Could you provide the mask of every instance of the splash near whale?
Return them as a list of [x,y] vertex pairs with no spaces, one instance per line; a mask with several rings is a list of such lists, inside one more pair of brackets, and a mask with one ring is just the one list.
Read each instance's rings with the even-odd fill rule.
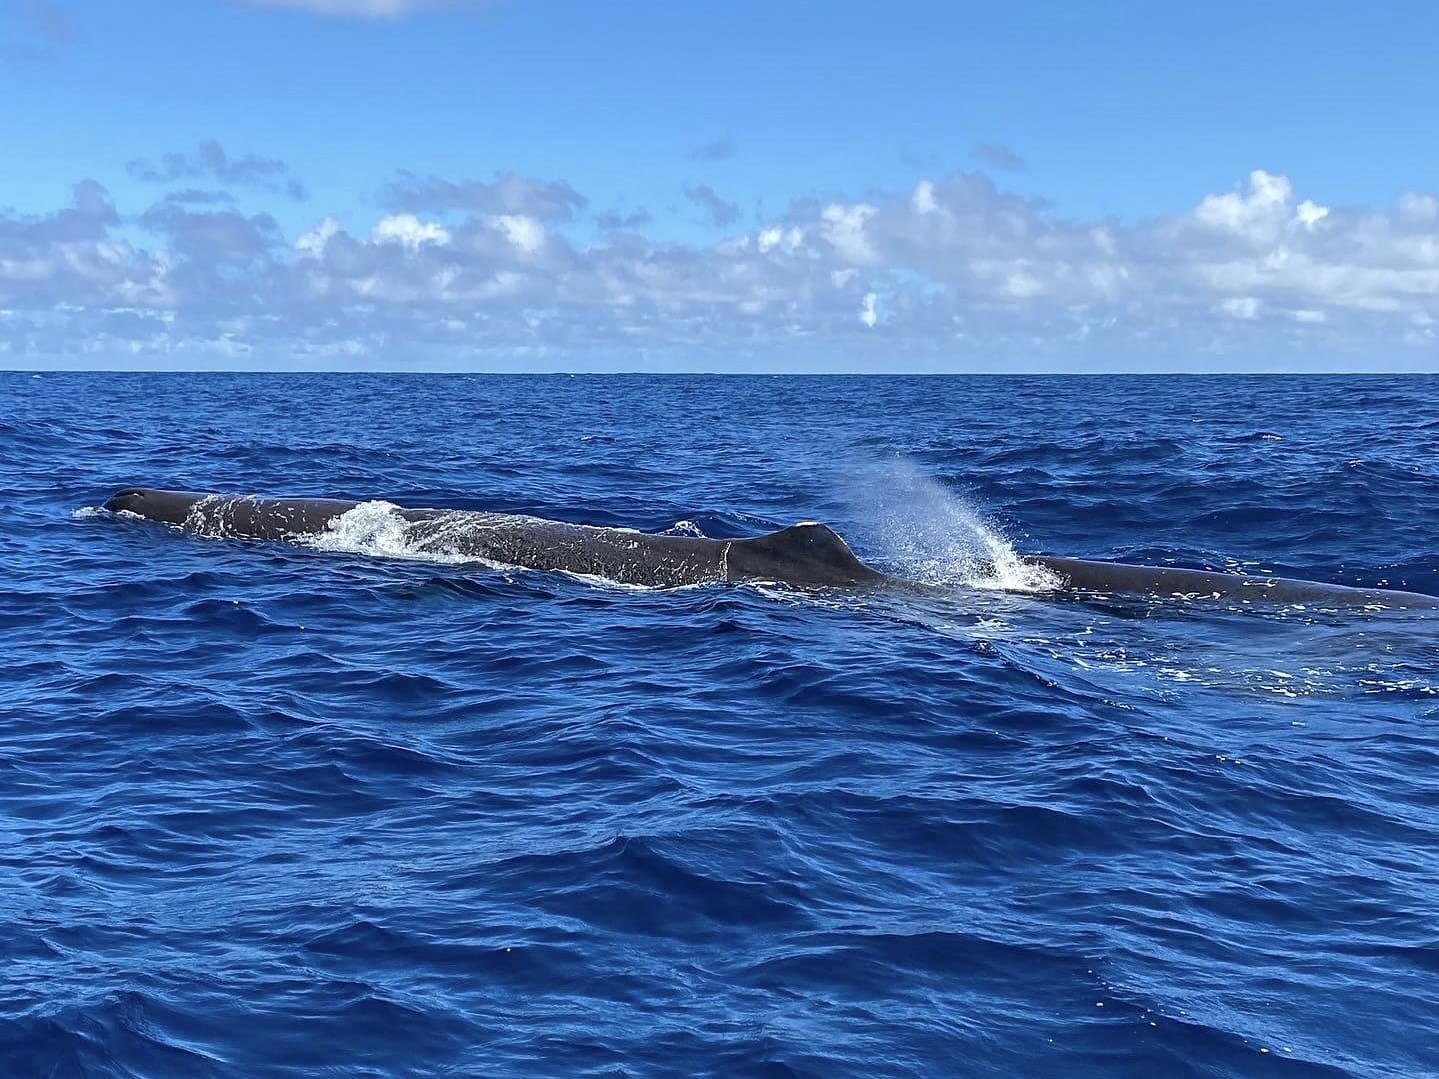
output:
[[[376,506],[395,522],[406,550],[541,570],[567,571],[627,584],[659,587],[764,580],[804,587],[921,586],[862,563],[841,537],[824,524],[804,522],[752,539],[720,539],[645,533],[629,529],[568,523],[529,516],[466,510],[398,507],[388,504],[314,498],[279,498],[138,488],[117,491],[104,505],[105,510],[169,524],[201,536],[266,540],[289,540],[324,537],[349,515]],[[1311,604],[1324,606],[1439,609],[1439,596],[1379,588],[1360,588],[1314,581],[1040,555],[1020,555],[1022,562],[1047,573],[1050,591],[1078,596],[1125,595],[1272,604]]]

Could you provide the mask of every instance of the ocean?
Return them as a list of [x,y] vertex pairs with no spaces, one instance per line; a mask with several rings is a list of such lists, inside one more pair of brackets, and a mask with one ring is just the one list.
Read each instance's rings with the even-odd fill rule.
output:
[[[692,1076],[1419,1077],[1439,1072],[1439,615],[1055,595],[1017,587],[1016,550],[1183,565],[1439,592],[1439,379],[1423,377],[847,377],[78,374],[0,373],[0,1074],[7,1076]],[[320,545],[204,539],[98,510],[111,491],[131,484],[485,509],[710,537],[746,537],[809,518],[831,524],[868,563],[942,587],[919,593],[803,591],[766,583],[660,590],[423,556],[378,529],[355,528]]]

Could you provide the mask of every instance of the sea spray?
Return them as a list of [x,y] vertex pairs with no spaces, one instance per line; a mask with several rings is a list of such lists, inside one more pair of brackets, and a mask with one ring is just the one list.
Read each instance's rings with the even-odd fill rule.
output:
[[361,503],[332,520],[325,531],[316,535],[296,536],[297,540],[321,550],[395,558],[417,559],[448,564],[475,561],[474,556],[465,556],[444,543],[442,534],[430,534],[422,540],[417,539],[407,521],[396,511],[400,508],[391,503],[376,500]]
[[1055,589],[1060,583],[1051,571],[1024,561],[1000,531],[985,519],[964,499],[905,460],[867,466],[856,479],[855,498],[862,532],[882,558],[890,563],[898,574],[930,584],[959,584],[979,588],[1035,592]]

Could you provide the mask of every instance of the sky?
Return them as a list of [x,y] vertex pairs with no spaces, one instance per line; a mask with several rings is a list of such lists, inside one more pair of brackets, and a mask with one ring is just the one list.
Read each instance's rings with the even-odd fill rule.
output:
[[1401,0],[1364,4],[1032,0],[1008,3],[739,0],[725,4],[537,0],[0,0],[0,368],[846,371],[1066,371],[1439,370],[1438,5]]

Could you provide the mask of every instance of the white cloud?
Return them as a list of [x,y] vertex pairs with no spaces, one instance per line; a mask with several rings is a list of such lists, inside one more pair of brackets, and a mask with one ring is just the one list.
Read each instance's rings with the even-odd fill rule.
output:
[[332,217],[326,217],[314,228],[300,235],[295,242],[294,247],[297,255],[313,258],[320,257],[327,243],[339,230],[339,223]]
[[792,226],[788,228],[778,225],[762,227],[755,236],[757,250],[762,254],[777,251],[792,254],[800,248],[803,242],[803,233],[799,228]]
[[493,222],[503,233],[508,241],[520,252],[526,255],[533,255],[540,251],[545,244],[546,234],[542,225],[533,218],[522,214],[507,214],[494,217]]
[[1206,196],[1192,213],[1192,220],[1200,226],[1260,242],[1266,241],[1284,226],[1291,217],[1288,207],[1293,188],[1287,177],[1269,174],[1262,169],[1250,173],[1248,192]]
[[[383,216],[372,229],[371,238],[375,243],[397,243],[414,251],[426,244],[448,244],[451,238],[449,232],[438,223],[421,221],[414,214],[401,213]],[[326,227],[322,222],[321,229]],[[330,236],[334,232],[332,226]]]
[[1398,209],[1401,217],[1417,222],[1432,222],[1439,218],[1439,200],[1430,195],[1413,192],[1405,192],[1398,201]]
[[873,329],[878,322],[877,307],[877,295],[873,292],[868,292],[863,297],[858,320],[867,327]]
[[876,213],[876,207],[861,203],[852,205],[830,204],[822,210],[819,233],[841,259],[852,264],[861,265],[875,261],[877,256],[867,235],[867,225]]
[[936,213],[938,209],[938,203],[935,197],[934,183],[929,180],[924,180],[916,184],[911,199],[911,204],[915,213],[922,215]]
[[1261,306],[1261,302],[1256,297],[1231,297],[1220,302],[1219,309],[1225,314],[1233,318],[1244,320],[1253,320],[1258,317]]
[[1299,225],[1307,229],[1312,229],[1330,213],[1329,208],[1316,204],[1308,199],[1300,203],[1296,211],[1296,220]]
[[553,363],[579,363],[599,353],[788,362],[804,354],[826,364],[869,355],[877,338],[895,363],[1042,362],[1055,366],[1127,353],[1172,365],[1187,355],[1309,358],[1318,348],[1426,356],[1439,367],[1439,199],[1417,191],[1382,209],[1332,208],[1298,194],[1288,177],[1256,170],[1240,190],[1196,197],[1189,210],[1136,224],[1069,220],[976,174],[935,175],[900,191],[795,206],[715,244],[662,242],[637,229],[595,230],[566,216],[585,201],[565,183],[504,176],[480,183],[425,179],[405,189],[435,203],[432,210],[392,206],[349,229],[328,216],[290,240],[272,218],[214,200],[164,199],[141,214],[122,216],[98,184],[79,183],[69,204],[43,216],[0,215],[0,341],[7,364],[61,356],[185,355],[275,357],[277,362],[448,362],[543,348]]

